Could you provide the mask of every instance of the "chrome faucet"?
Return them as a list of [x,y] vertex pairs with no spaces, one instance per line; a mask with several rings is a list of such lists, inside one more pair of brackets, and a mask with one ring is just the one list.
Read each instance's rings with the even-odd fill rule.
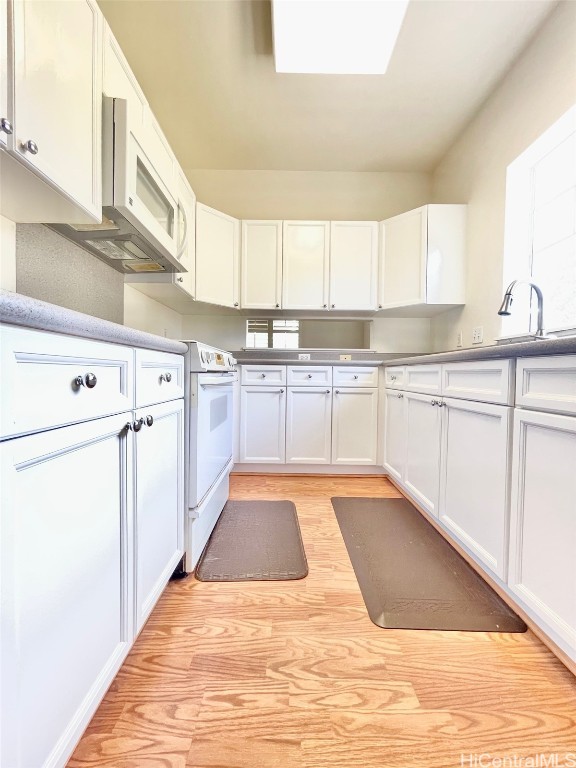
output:
[[537,322],[537,329],[535,334],[531,334],[535,339],[554,338],[544,331],[543,322],[543,295],[541,290],[538,285],[530,281],[524,280],[513,280],[506,290],[498,315],[503,316],[511,316],[510,308],[513,301],[512,291],[517,284],[521,283],[529,285],[536,294],[538,303]]

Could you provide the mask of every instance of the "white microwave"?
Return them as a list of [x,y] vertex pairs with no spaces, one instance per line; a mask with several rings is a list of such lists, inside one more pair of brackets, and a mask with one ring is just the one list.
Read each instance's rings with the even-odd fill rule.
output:
[[87,225],[49,225],[119,271],[128,274],[186,272],[179,260],[187,245],[187,225],[185,209],[178,204],[175,173],[163,178],[162,173],[150,160],[142,137],[132,130],[130,125],[128,103],[125,99],[103,97],[103,142],[102,149],[103,167],[102,171],[103,219],[101,224]]

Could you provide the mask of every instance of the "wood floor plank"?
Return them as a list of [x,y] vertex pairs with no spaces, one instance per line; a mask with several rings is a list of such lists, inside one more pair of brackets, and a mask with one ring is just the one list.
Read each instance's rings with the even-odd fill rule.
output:
[[71,759],[70,768],[454,768],[462,767],[462,755],[488,753],[499,758],[576,750],[576,680],[533,635],[383,630],[369,620],[330,502],[331,496],[401,497],[384,477],[326,477],[232,476],[231,498],[290,499],[296,504],[310,569],[309,576],[302,581],[216,584],[187,579],[169,584]]

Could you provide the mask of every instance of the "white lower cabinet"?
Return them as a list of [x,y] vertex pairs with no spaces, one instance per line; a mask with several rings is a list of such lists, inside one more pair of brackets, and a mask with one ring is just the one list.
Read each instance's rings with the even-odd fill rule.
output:
[[332,464],[359,465],[376,465],[377,453],[378,411],[378,388],[344,387],[334,389],[333,402],[332,437]]
[[405,391],[405,427],[406,455],[404,469],[404,484],[407,490],[427,512],[438,518],[439,482],[440,478],[441,412],[438,399],[428,396]]
[[125,426],[132,414],[127,413],[3,442],[0,446],[2,498],[1,523],[1,592],[2,614],[1,647],[1,722],[2,740],[0,764],[10,768],[36,768],[63,765],[99,703],[128,650],[133,638],[132,614],[133,570],[131,559],[131,445]]
[[285,387],[263,385],[241,386],[240,433],[240,462],[281,464],[285,463],[286,401]]
[[406,454],[405,425],[405,396],[403,392],[392,390],[385,390],[385,422],[384,445],[384,467],[393,478],[400,482],[403,480]]
[[576,661],[576,417],[515,409],[511,503],[510,550],[508,582],[511,589]]
[[141,629],[183,554],[184,464],[184,401],[180,399],[136,411],[134,444],[136,489],[135,521],[136,535],[136,632]]
[[307,386],[288,388],[287,393],[286,424],[286,463],[307,464],[331,464],[332,404],[332,388],[323,386],[319,387]]
[[504,406],[453,399],[443,399],[443,404],[439,520],[486,566],[504,580],[507,559],[509,442],[512,409]]

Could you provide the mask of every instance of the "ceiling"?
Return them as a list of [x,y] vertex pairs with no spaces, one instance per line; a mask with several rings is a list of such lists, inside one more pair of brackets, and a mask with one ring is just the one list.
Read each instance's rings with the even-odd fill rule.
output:
[[270,3],[265,0],[98,0],[183,168],[222,169],[353,171],[431,171],[555,5],[555,0],[411,0],[387,74],[365,76],[277,74],[274,69]]

